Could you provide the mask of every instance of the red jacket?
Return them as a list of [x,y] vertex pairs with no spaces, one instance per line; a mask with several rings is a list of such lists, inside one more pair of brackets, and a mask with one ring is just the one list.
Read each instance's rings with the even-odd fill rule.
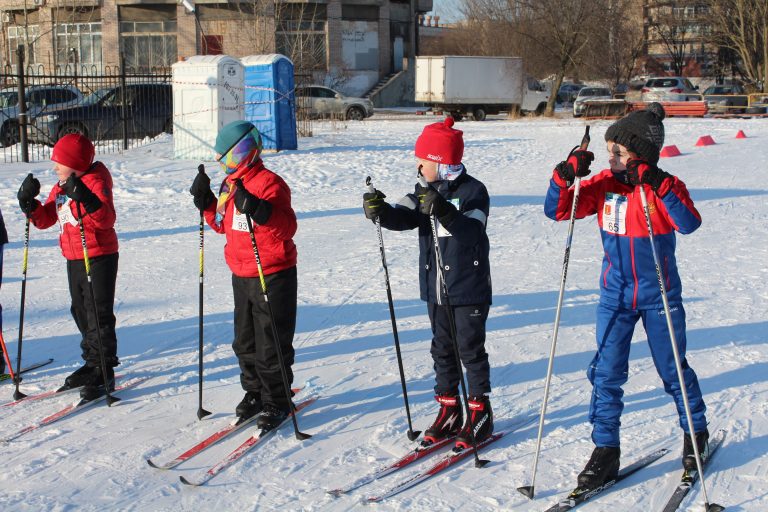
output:
[[272,206],[272,212],[266,224],[260,225],[252,223],[263,271],[266,276],[295,266],[297,262],[297,249],[292,239],[297,229],[297,218],[291,206],[291,194],[290,189],[283,179],[271,171],[265,168],[262,161],[259,160],[251,165],[237,170],[222,182],[218,204],[214,202],[204,213],[207,222],[215,232],[226,234],[225,259],[232,272],[239,277],[258,277],[258,271],[252,244],[244,215],[237,212],[233,202],[236,178],[240,178],[247,191],[259,198],[269,201]]
[[[116,216],[112,193],[112,176],[102,162],[96,162],[79,178],[100,200],[103,206],[89,215],[81,205],[86,243],[89,257],[113,254],[118,252],[118,240],[114,227]],[[58,183],[52,189],[46,202],[34,210],[30,216],[31,221],[38,229],[46,229],[58,221],[60,225],[60,236],[59,241],[63,256],[69,260],[84,260],[82,244],[78,223],[79,218],[76,203],[69,199]]]

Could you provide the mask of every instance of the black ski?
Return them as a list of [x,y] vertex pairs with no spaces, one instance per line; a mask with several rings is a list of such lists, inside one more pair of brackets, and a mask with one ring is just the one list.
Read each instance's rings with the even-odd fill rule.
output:
[[628,466],[620,470],[616,478],[605,483],[601,486],[591,489],[576,488],[568,495],[566,499],[550,507],[546,512],[562,512],[570,510],[576,507],[582,503],[611,488],[617,483],[643,468],[649,465],[670,451],[666,448],[660,448],[644,456]]
[[[684,470],[679,483],[672,495],[665,506],[662,512],[675,512],[694,485],[699,478],[699,474],[697,470]],[[725,430],[720,430],[710,439],[709,446],[709,454],[703,462],[703,469],[706,470],[716,451],[723,443],[725,436]]]
[[[39,368],[47,365],[53,362],[53,358],[49,358],[49,359],[32,364],[21,369],[19,373],[24,374],[28,372]],[[6,373],[0,373],[0,382],[3,382],[7,380],[11,380],[10,374]]]

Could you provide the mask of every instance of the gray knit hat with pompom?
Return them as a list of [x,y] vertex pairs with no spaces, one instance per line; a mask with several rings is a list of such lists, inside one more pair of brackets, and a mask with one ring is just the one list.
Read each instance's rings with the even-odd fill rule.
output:
[[660,151],[664,143],[665,133],[662,122],[665,117],[664,107],[656,101],[647,105],[645,110],[631,112],[616,122],[608,128],[605,134],[605,141],[621,144],[647,162],[654,164],[658,163]]

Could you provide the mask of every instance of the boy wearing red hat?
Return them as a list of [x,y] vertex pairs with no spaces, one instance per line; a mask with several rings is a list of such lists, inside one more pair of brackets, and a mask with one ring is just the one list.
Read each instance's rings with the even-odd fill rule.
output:
[[[465,448],[471,445],[471,427],[478,443],[493,433],[493,416],[488,395],[491,391],[489,362],[485,346],[485,327],[492,296],[489,257],[489,241],[485,230],[489,211],[489,196],[485,186],[478,180],[469,176],[462,162],[464,145],[463,132],[452,128],[453,119],[449,117],[444,122],[427,125],[415,143],[415,154],[419,172],[428,183],[428,188],[417,184],[413,193],[407,195],[393,206],[383,200],[386,196],[378,190],[364,194],[364,209],[366,217],[372,220],[379,218],[383,228],[399,231],[418,228],[420,248],[420,297],[427,303],[432,332],[431,353],[436,374],[435,397],[441,408],[431,427],[425,431],[424,440],[429,443],[455,435],[457,445]],[[463,409],[459,399],[460,368],[457,366],[449,314],[454,316],[459,355],[466,371],[468,388],[470,417],[463,423]],[[438,273],[436,252],[431,224],[432,217],[436,220],[436,228],[443,268]],[[449,297],[444,295],[442,277]]]
[[[103,163],[94,161],[95,149],[90,140],[80,134],[67,134],[54,145],[51,157],[58,180],[44,204],[36,198],[40,193],[40,182],[30,174],[24,180],[17,195],[21,209],[36,228],[46,229],[58,222],[60,227],[60,246],[67,263],[67,272],[71,301],[71,312],[82,338],[80,344],[85,364],[66,378],[61,390],[81,387],[81,397],[91,399],[105,393],[104,380],[108,383],[110,390],[114,389],[114,367],[119,365],[113,308],[118,264],[118,241],[114,227],[116,216],[112,193],[112,176]],[[95,300],[93,305],[88,283],[79,224],[81,219],[83,225]],[[94,311],[98,314],[98,322],[107,375],[102,375],[96,317]]]

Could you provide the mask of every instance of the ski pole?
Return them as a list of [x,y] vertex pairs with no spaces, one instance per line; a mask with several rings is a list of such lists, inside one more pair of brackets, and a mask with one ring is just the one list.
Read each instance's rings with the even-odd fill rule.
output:
[[639,190],[648,230],[650,243],[652,252],[663,305],[678,377],[679,384],[681,388],[685,412],[691,438],[698,472],[701,478],[701,486],[705,501],[705,511],[710,512],[719,512],[725,509],[721,505],[710,503],[706,488],[702,462],[695,436],[685,380],[683,372],[667,295],[666,289],[658,255],[655,247],[654,234],[647,199],[643,185],[640,185]]
[[[566,281],[569,260],[581,182],[581,178],[577,175],[575,179],[574,192],[571,208],[567,238],[563,261],[559,292],[556,309],[553,332],[545,382],[544,396],[541,409],[538,428],[537,442],[532,471],[531,482],[530,486],[520,486],[517,490],[530,499],[533,499],[535,492],[535,480],[543,433],[544,420],[546,412],[555,354]],[[590,140],[589,132],[590,128],[587,124],[579,149],[587,150]]]
[[5,360],[8,371],[13,382],[16,378],[12,366],[7,348],[5,344],[4,339],[0,331],[0,348],[3,353],[3,357]]
[[[394,340],[397,359],[401,382],[408,425],[408,431],[407,435],[409,440],[413,441],[418,438],[421,432],[413,430],[407,393],[405,377],[402,360],[398,333],[395,314],[386,258],[381,226],[380,216],[376,216],[375,222],[377,229],[378,239],[385,279],[386,289]],[[370,175],[366,179],[366,185],[371,193],[375,193],[375,189],[372,184]]]
[[121,399],[111,395],[108,381],[106,373],[106,366],[97,305],[96,302],[94,287],[90,270],[90,261],[88,256],[86,240],[83,222],[83,215],[80,202],[76,202],[76,206],[78,217],[78,223],[83,251],[84,263],[90,294],[91,301],[93,305],[96,328],[100,362],[105,389],[106,400],[109,407],[113,404]]
[[[19,391],[19,385],[22,379],[20,372],[22,359],[23,327],[25,301],[27,274],[29,244],[30,220],[29,213],[26,213],[23,259],[22,268],[21,299],[20,308],[17,359],[16,375],[14,379],[15,387],[15,391],[13,396],[15,400],[21,400],[27,396]],[[33,176],[30,172],[29,176]]]
[[[434,244],[437,272],[441,285],[442,291],[445,296],[445,306],[449,320],[450,329],[457,369],[460,377],[460,386],[467,416],[467,421],[471,422],[471,412],[468,401],[468,396],[462,364],[460,357],[454,313],[450,302],[447,285],[443,271],[442,255],[440,250],[435,217],[430,210],[429,218]],[[476,468],[481,468],[491,461],[479,458],[477,443],[474,431],[474,428],[469,428]],[[418,178],[422,187],[428,188],[432,186],[426,180],[419,169],[418,174]],[[436,290],[439,302],[440,290]]]
[[[275,323],[274,316],[268,293],[252,222],[250,215],[245,214],[247,225],[256,262],[259,276],[260,283],[265,303],[266,303],[275,345],[281,372],[285,394],[289,405],[296,438],[299,440],[304,440],[313,436],[299,431],[296,415],[295,407],[293,403],[282,351],[280,344],[278,331]],[[245,189],[241,179],[236,179],[237,186]]]
[[[212,413],[203,408],[203,346],[204,336],[203,309],[204,267],[204,208],[199,209],[199,343],[198,347],[199,351],[199,382],[197,416],[199,420]],[[200,174],[205,172],[204,164],[198,165],[198,173]]]

